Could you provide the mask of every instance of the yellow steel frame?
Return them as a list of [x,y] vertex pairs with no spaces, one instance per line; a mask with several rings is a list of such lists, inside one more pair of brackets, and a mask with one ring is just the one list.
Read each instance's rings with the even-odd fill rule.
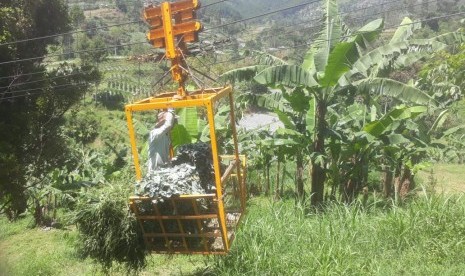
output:
[[[166,57],[170,59],[172,64],[170,71],[173,79],[179,84],[178,93],[181,97],[186,96],[185,82],[187,77],[184,67],[185,63],[182,51],[188,50],[185,46],[185,42],[193,42],[197,40],[197,33],[201,30],[202,26],[200,22],[194,21],[195,17],[195,10],[199,8],[199,4],[197,0],[187,0],[173,3],[167,2],[162,2],[160,7],[149,7],[144,10],[144,18],[151,25],[152,29],[147,35],[147,37],[154,47],[161,48],[166,48]],[[173,25],[173,18],[175,21]]]
[[[173,97],[177,93],[168,93],[146,99],[130,104],[126,105],[125,109],[137,181],[142,179],[142,174],[136,142],[136,137],[132,117],[133,112],[172,108],[197,107],[202,107],[206,108],[210,134],[212,154],[215,176],[216,194],[212,195],[185,195],[180,197],[180,199],[188,199],[193,197],[200,198],[207,198],[213,196],[217,206],[217,217],[223,245],[222,250],[218,251],[207,250],[196,252],[190,252],[187,246],[184,251],[169,250],[161,253],[189,253],[212,254],[223,254],[229,251],[232,240],[228,236],[227,222],[223,191],[226,180],[231,176],[237,178],[241,206],[239,221],[245,211],[246,190],[244,179],[245,175],[242,171],[245,167],[245,157],[239,155],[238,142],[236,131],[233,92],[231,86],[195,91],[190,93],[180,100],[174,100]],[[221,99],[228,97],[230,108],[230,119],[233,136],[234,152],[232,156],[222,157],[219,154],[214,117],[215,111],[215,104]],[[230,164],[226,171],[221,176],[220,165],[220,158],[231,160]],[[194,217],[177,217],[172,219],[197,219],[197,223],[201,219],[211,218],[211,215],[204,216],[196,214]],[[143,198],[131,197],[131,204],[133,211],[137,214],[134,205],[137,200],[144,200]],[[181,233],[180,237],[192,237],[192,234]],[[164,216],[150,216],[155,220],[161,220]],[[165,239],[170,235],[164,234]],[[159,235],[163,236],[163,232]],[[200,235],[203,238],[207,237]]]

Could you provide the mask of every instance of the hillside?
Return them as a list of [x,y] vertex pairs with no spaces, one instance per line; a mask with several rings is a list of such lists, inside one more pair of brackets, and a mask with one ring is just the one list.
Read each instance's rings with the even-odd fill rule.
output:
[[[56,0],[22,1],[7,0],[0,3],[0,228],[0,275],[11,275],[331,275],[464,275],[465,225],[463,221],[465,181],[465,0],[202,0],[196,18],[204,27],[195,43],[190,35],[179,35],[165,44],[180,46],[174,57],[146,41],[151,25],[140,19],[145,5],[161,3],[154,0]],[[170,153],[163,167],[151,168],[160,123],[166,124],[161,147]],[[147,254],[162,251],[166,253],[229,253],[219,257],[163,256]],[[197,187],[200,180],[208,180],[208,189],[178,190],[177,185]],[[185,85],[187,97],[167,97],[179,88],[178,80]],[[160,28],[158,35],[172,38]],[[144,100],[144,107],[132,103]]]

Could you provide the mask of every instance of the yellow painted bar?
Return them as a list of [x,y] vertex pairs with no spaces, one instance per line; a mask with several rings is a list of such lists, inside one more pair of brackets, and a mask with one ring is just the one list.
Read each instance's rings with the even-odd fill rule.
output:
[[162,18],[163,22],[164,30],[165,41],[166,51],[166,56],[171,59],[175,58],[176,56],[176,52],[174,39],[172,22],[171,13],[171,6],[169,2],[163,2],[161,5]]
[[225,214],[223,198],[222,191],[221,178],[221,174],[219,162],[219,158],[217,142],[215,128],[215,124],[213,107],[213,102],[211,101],[207,103],[207,110],[208,120],[210,132],[210,136],[212,151],[212,155],[214,167],[215,175],[216,190],[218,202],[218,213],[220,229],[221,229],[223,243],[225,252],[229,252],[229,242],[227,236],[227,230],[225,218]]
[[[169,237],[176,237],[181,238],[196,237],[201,238],[205,237],[208,238],[219,237],[219,234],[213,233],[206,233],[202,234],[188,233],[183,234],[177,233],[167,233],[166,236]],[[155,233],[148,233],[144,235],[147,237],[163,237],[163,234]]]
[[183,1],[175,2],[171,3],[171,6],[173,13],[186,10],[191,10],[198,9],[200,5],[199,4],[198,0],[186,0],[188,1]]
[[139,104],[131,104],[126,106],[131,109],[133,111],[147,111],[160,109],[173,108],[180,108],[197,106],[198,107],[205,106],[206,102],[207,101],[203,99],[176,101],[172,101],[170,98],[170,101],[164,102],[155,102]]
[[136,174],[136,179],[141,181],[142,177],[141,170],[139,162],[139,157],[136,142],[135,133],[133,124],[132,119],[132,113],[130,109],[126,107],[126,112],[125,110],[126,115],[131,145],[134,162]]
[[[199,31],[200,30],[202,26],[199,22],[193,21],[192,22],[188,22],[179,24],[173,26],[172,33],[173,36],[178,36],[183,34],[187,34],[193,32]],[[165,34],[165,30],[160,28],[158,29],[151,29],[147,35],[148,40],[150,40],[163,39]]]
[[[217,101],[222,98],[232,93],[232,87],[230,86],[228,86],[224,88],[224,89],[213,95],[212,99],[213,101]],[[233,105],[231,107],[230,105],[232,111],[234,109],[234,105]]]
[[[189,96],[188,94],[183,100],[197,99],[204,98],[208,98],[212,97],[216,95],[220,92],[225,89],[228,89],[228,87],[217,87],[219,88],[214,88],[198,90],[189,92]],[[138,104],[154,102],[167,102],[171,101],[173,96],[177,95],[177,93],[173,92],[166,92],[168,93],[164,93],[157,95],[158,96],[148,98],[134,102],[133,104]]]
[[159,254],[171,254],[169,255],[176,254],[181,254],[200,255],[226,255],[227,253],[223,251],[210,251],[206,252],[202,251],[189,251],[181,250],[175,251],[157,250],[150,251]]
[[149,111],[158,109],[175,108],[180,108],[196,106],[205,106],[213,100],[216,101],[232,92],[229,85],[228,87],[223,88],[217,93],[208,93],[188,96],[186,99],[181,100],[175,100],[171,97],[155,98],[155,97],[142,100],[135,103],[126,105],[126,109],[128,109],[131,111]]

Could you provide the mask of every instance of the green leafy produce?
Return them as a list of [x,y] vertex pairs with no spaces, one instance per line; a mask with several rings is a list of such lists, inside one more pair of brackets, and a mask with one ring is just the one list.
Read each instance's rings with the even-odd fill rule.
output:
[[183,145],[179,147],[176,157],[171,160],[171,165],[165,167],[161,167],[156,170],[151,172],[144,177],[140,182],[136,184],[136,193],[145,196],[149,196],[158,201],[174,196],[178,196],[184,194],[204,194],[212,192],[215,188],[214,181],[214,172],[212,158],[212,152],[210,146],[206,143],[196,143]]
[[121,189],[108,189],[97,195],[88,193],[83,196],[79,202],[77,210],[73,217],[79,231],[79,240],[77,245],[79,253],[84,257],[89,257],[97,261],[101,264],[104,271],[108,272],[114,262],[124,265],[128,272],[136,272],[146,266],[146,252],[142,234],[135,217],[129,210],[127,203],[128,194]]
[[160,201],[166,198],[170,198],[172,196],[177,196],[183,194],[205,194],[205,189],[201,186],[199,174],[194,167],[188,164],[181,164],[173,167],[159,168],[158,170],[150,172],[148,175],[137,184],[136,188],[139,194],[149,196]]
[[[177,202],[174,209],[173,204],[169,199],[173,197],[187,194],[191,195],[212,193],[215,189],[214,180],[214,171],[212,159],[212,152],[209,144],[203,143],[196,143],[194,144],[186,144],[178,147],[176,157],[171,160],[171,164],[165,167],[160,167],[146,175],[143,179],[136,184],[136,194],[143,196],[148,196],[152,198],[151,202],[146,201],[137,203],[137,207],[139,215],[155,215],[159,212],[163,216],[182,215],[193,215],[193,207],[192,202],[188,201],[184,202]],[[159,222],[145,219],[142,223],[145,233],[160,233],[165,231],[169,233],[197,233],[207,227],[208,221],[183,220],[182,225],[182,231],[177,220],[163,220],[164,231],[160,227]],[[200,212],[208,212],[212,208],[211,203],[204,199],[197,199],[195,203]],[[202,242],[213,242],[211,241],[202,241],[200,238],[187,239],[189,248],[196,248],[202,246]],[[152,242],[152,249],[166,249],[167,245],[165,239],[159,239]],[[179,239],[170,239],[171,246],[176,247],[182,245]],[[156,203],[156,211],[153,203]]]

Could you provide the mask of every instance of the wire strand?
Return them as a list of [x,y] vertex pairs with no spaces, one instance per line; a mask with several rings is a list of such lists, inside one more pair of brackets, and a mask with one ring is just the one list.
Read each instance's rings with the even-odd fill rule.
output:
[[205,28],[205,31],[211,30],[224,27],[227,26],[240,23],[254,19],[266,16],[284,11],[301,7],[311,4],[321,2],[321,0],[316,0],[305,3],[296,5],[293,6],[280,9],[269,12],[254,16],[243,19],[238,20],[220,25],[218,26],[207,28]]
[[[433,20],[441,19],[445,18],[464,14],[465,12],[460,12],[458,13],[451,14],[440,16],[434,17],[417,21],[411,23],[398,25],[387,27],[383,29],[385,31],[387,28],[404,26],[409,25],[416,24]],[[280,51],[307,46],[308,46],[312,43],[305,43],[298,45],[285,47],[283,46],[276,50]],[[207,64],[207,66],[211,66],[216,64],[220,64],[230,62],[238,61],[246,59],[246,57],[240,57],[242,58],[232,59],[224,61]],[[113,48],[116,46],[125,46],[123,45],[115,45],[108,47],[95,50],[92,51],[94,51],[106,49]],[[138,42],[140,43],[136,43],[126,44],[129,45],[133,45],[143,43],[147,43],[145,42]],[[345,37],[348,37],[359,34],[361,33],[356,33]],[[34,74],[43,73],[44,72],[38,72],[34,73],[29,74],[31,75]],[[312,26],[308,28],[314,28],[319,26]],[[89,50],[87,51],[78,51],[81,52],[88,52]],[[8,77],[4,77],[1,79],[6,78]],[[19,92],[17,91],[11,91],[14,92]],[[383,11],[383,13],[385,12],[387,11]],[[288,9],[290,8],[285,8]],[[4,88],[6,87],[1,87]]]
[[[27,42],[38,40],[53,38],[59,37],[62,36],[69,35],[86,32],[94,30],[108,29],[108,28],[121,26],[137,24],[144,23],[144,21],[142,20],[135,20],[133,21],[125,22],[121,23],[104,26],[84,29],[85,30],[79,30],[50,35],[43,36],[24,39],[3,43],[0,44],[0,47],[5,46]],[[229,1],[230,0],[222,0],[217,2],[205,5],[200,7],[199,10],[205,8],[218,4]]]
[[[124,47],[129,46],[146,43],[145,41],[143,42],[128,43],[126,44],[114,45],[104,48],[88,50],[77,51],[61,54],[44,55],[44,56],[28,58],[8,61],[0,62],[0,65],[2,65],[20,62],[27,61],[42,59],[49,57],[56,57],[64,55],[79,53],[107,50],[117,47]],[[258,18],[273,14],[284,11],[296,8],[305,6],[311,4],[320,2],[322,0],[314,0],[309,2],[288,7],[261,14],[247,18],[231,22],[205,29],[205,31],[211,30],[231,25],[236,24]],[[133,21],[133,22],[117,24],[110,26],[126,25],[131,23],[140,22],[138,21]],[[227,0],[223,1],[216,2],[214,3],[219,3],[227,1]],[[25,41],[29,41],[34,39],[24,40]],[[82,30],[75,32],[83,32]],[[59,36],[59,34],[53,36]],[[102,26],[98,28],[103,28]],[[72,31],[68,33],[73,33]],[[22,42],[21,40],[17,42]],[[1,46],[5,44],[0,44]]]

